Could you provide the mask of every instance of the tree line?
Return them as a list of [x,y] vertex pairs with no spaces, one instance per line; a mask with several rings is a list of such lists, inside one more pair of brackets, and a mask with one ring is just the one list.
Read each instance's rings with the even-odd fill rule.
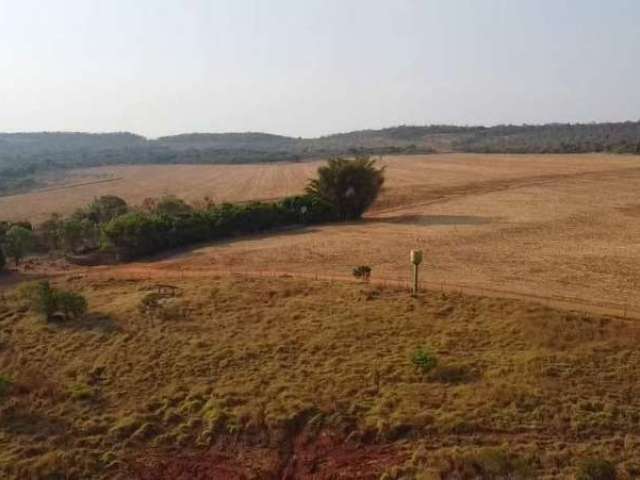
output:
[[340,155],[363,154],[367,155],[433,153],[437,145],[447,150],[482,153],[577,153],[600,152],[640,154],[640,121],[630,122],[575,124],[469,126],[436,125],[422,126],[400,126],[376,130],[365,130],[329,135],[317,138],[297,138],[259,133],[189,134],[164,137],[154,140],[128,133],[96,134],[74,133],[36,133],[0,134],[0,195],[22,192],[39,187],[39,174],[56,169],[113,165],[156,164],[226,164],[294,161]]
[[106,252],[121,260],[127,260],[198,242],[266,231],[278,227],[350,220],[360,218],[376,199],[384,182],[384,168],[378,168],[373,160],[363,155],[354,159],[334,158],[318,169],[318,176],[309,182],[304,194],[285,198],[275,202],[226,203],[216,204],[206,198],[195,204],[190,204],[179,198],[172,196],[146,200],[140,205],[131,207],[121,198],[109,195],[100,197],[66,218],[55,214],[35,227],[26,222],[18,223],[0,222],[0,253],[0,264],[4,265],[6,256],[17,265],[29,252],[43,252],[61,251],[71,254]]

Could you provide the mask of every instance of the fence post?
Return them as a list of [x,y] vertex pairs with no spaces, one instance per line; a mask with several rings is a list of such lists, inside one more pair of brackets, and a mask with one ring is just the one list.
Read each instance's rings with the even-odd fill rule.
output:
[[418,292],[418,286],[419,266],[422,261],[422,251],[418,250],[411,250],[410,257],[411,262],[412,266],[412,296],[416,296]]

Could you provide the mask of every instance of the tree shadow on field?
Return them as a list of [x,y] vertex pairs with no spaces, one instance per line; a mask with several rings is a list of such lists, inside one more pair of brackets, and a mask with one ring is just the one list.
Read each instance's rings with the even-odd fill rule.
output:
[[50,325],[55,325],[57,328],[76,331],[99,331],[105,333],[114,333],[122,330],[120,326],[107,314],[96,312],[89,312],[81,317],[72,319],[62,319],[50,323]]
[[463,215],[401,215],[380,217],[368,218],[364,221],[368,223],[387,223],[413,225],[430,225],[434,226],[441,225],[483,225],[492,223],[497,220],[492,217],[473,216]]
[[[314,233],[318,229],[305,225],[299,225],[290,227],[280,228],[252,234],[240,234],[215,240],[201,242],[169,250],[153,255],[139,258],[139,261],[143,261],[152,262],[165,260],[188,259],[206,255],[201,249],[211,247],[232,245],[238,242],[259,240],[268,238],[285,237]],[[322,224],[324,226],[331,224]]]

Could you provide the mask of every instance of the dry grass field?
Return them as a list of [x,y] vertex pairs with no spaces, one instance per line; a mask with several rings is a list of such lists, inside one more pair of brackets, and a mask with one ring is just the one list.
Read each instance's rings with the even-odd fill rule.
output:
[[[427,286],[498,296],[517,296],[546,302],[552,305],[640,318],[640,298],[635,294],[640,280],[640,204],[636,190],[640,177],[640,158],[632,156],[598,155],[482,155],[454,154],[386,158],[387,180],[384,194],[364,221],[351,224],[316,226],[303,230],[267,234],[206,245],[150,262],[141,262],[116,269],[121,275],[139,278],[238,272],[270,275],[285,273],[314,277],[348,278],[353,266],[363,264],[373,267],[373,280],[392,283],[407,281],[408,253],[411,248],[422,248],[426,255],[422,278]],[[21,218],[42,215],[56,205],[71,210],[98,195],[115,192],[133,202],[165,192],[196,199],[208,194],[217,201],[276,197],[300,191],[319,163],[258,166],[211,166],[119,167],[108,170],[113,175],[123,177],[122,181],[0,199],[0,209]],[[108,276],[116,273],[109,267]]]
[[14,220],[30,218],[36,221],[43,221],[53,212],[68,214],[92,201],[95,197],[108,194],[120,196],[132,204],[139,204],[146,198],[172,194],[190,201],[200,200],[206,196],[217,202],[230,202],[277,198],[303,190],[306,180],[314,174],[320,162],[299,163],[301,164],[229,165],[208,166],[204,165],[126,166],[101,167],[73,170],[71,178],[50,186],[43,191],[5,197],[0,197],[0,217]]
[[[621,479],[637,478],[640,471],[640,325],[628,320],[562,312],[527,302],[431,292],[412,299],[399,288],[286,278],[262,279],[226,276],[174,282],[178,292],[150,309],[145,299],[156,291],[152,281],[92,280],[73,275],[57,283],[87,295],[90,307],[87,318],[52,324],[25,310],[10,290],[0,304],[0,373],[4,381],[0,395],[0,474],[2,478],[65,479],[328,479],[430,479],[571,478],[582,460],[601,457],[616,464]],[[426,375],[415,369],[410,357],[420,347],[430,350],[439,364]]]
[[[387,182],[384,194],[363,221],[276,232],[206,244],[129,264],[67,270],[32,261],[30,274],[57,273],[56,283],[86,295],[91,313],[80,320],[49,324],[24,308],[15,296],[9,276],[0,292],[0,471],[6,478],[277,479],[477,479],[572,478],[583,459],[604,457],[617,465],[619,479],[640,477],[640,300],[634,294],[640,281],[640,157],[604,155],[451,155],[386,158]],[[115,193],[133,203],[168,192],[194,200],[206,195],[220,201],[278,197],[300,191],[319,163],[258,166],[117,167],[75,172],[79,179],[123,179],[0,199],[1,218],[42,218],[53,209],[70,211],[100,194]],[[423,292],[416,300],[407,296],[408,254],[412,248],[424,249]],[[419,346],[430,348],[439,364],[430,374],[418,374],[409,357]],[[178,293],[150,309],[145,300],[159,282],[178,286]],[[349,283],[352,267],[365,264],[373,268],[371,284]]]

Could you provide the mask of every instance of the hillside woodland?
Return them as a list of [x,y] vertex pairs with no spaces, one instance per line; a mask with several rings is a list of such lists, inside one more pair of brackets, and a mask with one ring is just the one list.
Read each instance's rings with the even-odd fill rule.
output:
[[514,153],[584,153],[589,152],[640,153],[640,122],[615,123],[522,125],[505,125],[490,127],[433,125],[429,126],[401,126],[377,130],[365,130],[336,134],[315,138],[298,138],[262,133],[193,133],[149,139],[127,132],[102,134],[45,132],[39,133],[0,133],[0,195],[23,192],[39,187],[39,174],[62,169],[109,165],[161,164],[225,164],[297,161],[358,153],[372,155],[447,152]]

